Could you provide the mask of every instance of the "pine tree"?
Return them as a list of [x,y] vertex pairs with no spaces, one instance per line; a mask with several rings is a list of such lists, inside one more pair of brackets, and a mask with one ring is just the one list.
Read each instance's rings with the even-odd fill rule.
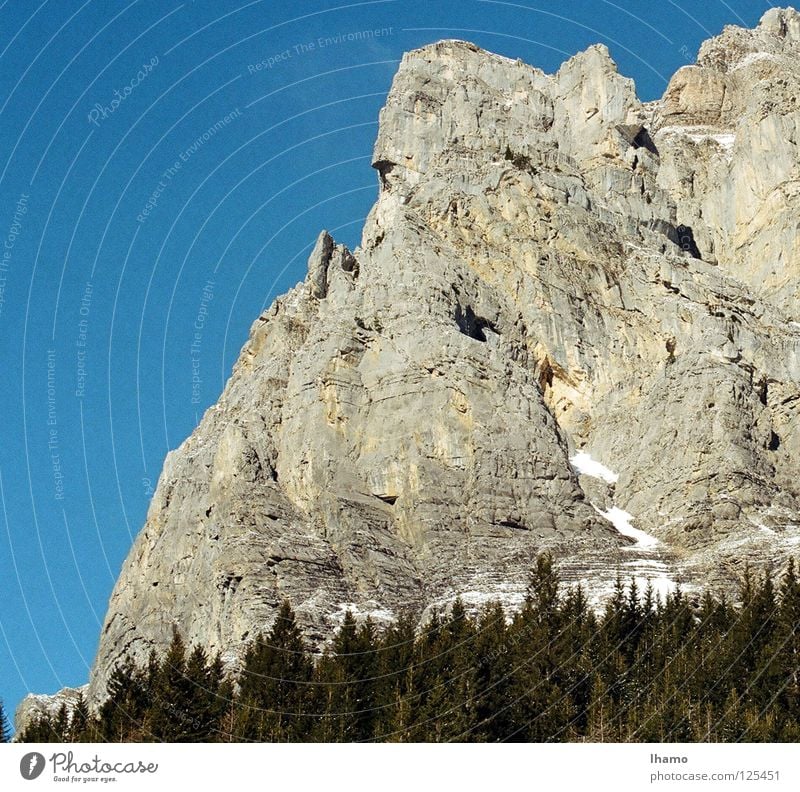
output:
[[69,742],[89,742],[94,741],[94,731],[87,702],[81,691],[78,697],[73,708],[69,726]]
[[375,696],[378,671],[378,644],[374,626],[369,619],[359,628],[353,614],[348,609],[341,626],[335,635],[332,647],[333,654],[322,659],[319,664],[316,679],[325,698],[324,716],[317,728],[317,734],[327,740],[341,742],[365,741],[371,739],[379,719]]
[[40,714],[32,719],[30,723],[23,729],[18,740],[24,743],[41,743],[54,742],[58,741],[56,735],[52,719],[47,714]]
[[794,559],[790,559],[780,590],[780,608],[778,616],[779,629],[778,635],[786,680],[783,702],[788,714],[798,723],[800,723],[800,579],[797,573]]
[[435,614],[417,645],[416,659],[415,692],[416,724],[411,739],[437,742],[475,740],[474,728],[475,699],[477,692],[476,668],[475,623],[467,615],[461,599],[456,599],[448,615]]
[[542,623],[554,620],[557,616],[560,602],[559,597],[560,579],[554,567],[553,556],[546,552],[537,558],[536,565],[529,579],[527,599],[535,611],[537,620]]
[[248,740],[277,742],[306,740],[315,721],[307,712],[314,704],[311,699],[311,682],[313,666],[305,647],[301,631],[288,601],[284,601],[269,633],[265,636],[259,636],[246,653],[243,672],[240,678],[240,690],[235,709],[234,735]]
[[129,657],[112,669],[107,688],[108,696],[99,709],[98,724],[99,738],[106,742],[131,742],[141,738],[143,725],[152,689]]
[[175,628],[171,643],[161,662],[151,690],[152,700],[145,719],[144,730],[152,740],[167,742],[179,742],[190,741],[195,728],[190,715],[185,708],[185,703],[190,699],[193,685],[188,680],[186,672],[186,646],[179,632]]
[[606,742],[608,735],[608,725],[609,717],[608,704],[609,700],[606,687],[600,675],[594,673],[592,681],[589,710],[587,735],[592,742]]
[[573,704],[572,689],[578,684],[580,673],[576,668],[578,658],[573,643],[580,640],[581,626],[585,618],[585,601],[581,590],[570,591],[565,597],[560,594],[560,580],[550,555],[543,555],[538,559],[529,583],[529,594],[525,606],[508,629],[508,640],[511,648],[509,702],[506,706],[505,740],[542,742],[561,737],[572,728],[572,722],[577,714]]
[[513,700],[514,680],[512,673],[514,666],[503,607],[497,602],[490,602],[484,609],[478,621],[475,642],[475,717],[476,725],[467,739],[493,742],[505,739],[515,730],[515,720],[508,704]]
[[317,738],[327,742],[352,742],[356,737],[357,708],[355,684],[357,680],[357,663],[354,658],[359,650],[358,637],[358,625],[352,612],[347,609],[342,623],[334,638],[331,653],[322,658],[317,668],[316,680],[319,692],[324,696],[320,710],[324,714],[317,727]]
[[230,695],[228,688],[223,688],[224,678],[223,666],[218,655],[213,661],[209,661],[206,651],[200,646],[195,646],[186,662],[185,677],[186,697],[180,706],[184,713],[187,730],[182,739],[193,742],[206,742],[218,738],[222,719],[226,711]]
[[62,703],[58,710],[55,718],[53,722],[53,731],[56,742],[68,742],[70,737],[70,718],[66,703]]
[[418,698],[414,684],[414,670],[417,615],[408,612],[400,614],[396,622],[387,627],[379,641],[379,672],[376,681],[376,698],[379,703],[375,721],[375,739],[381,741],[401,742],[410,739],[410,729]]

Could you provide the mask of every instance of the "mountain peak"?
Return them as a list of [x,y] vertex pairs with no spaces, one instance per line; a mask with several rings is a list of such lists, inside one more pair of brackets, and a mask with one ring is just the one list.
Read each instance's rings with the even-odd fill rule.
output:
[[764,30],[781,39],[796,43],[800,41],[800,13],[792,7],[785,8],[772,8],[765,12],[759,23],[758,28]]
[[735,26],[727,26],[720,35],[710,39],[701,46],[697,61],[698,65],[725,73],[730,73],[757,63],[763,64],[780,62],[796,67],[800,37],[800,14],[792,8],[772,8],[764,14],[758,26],[754,30]]

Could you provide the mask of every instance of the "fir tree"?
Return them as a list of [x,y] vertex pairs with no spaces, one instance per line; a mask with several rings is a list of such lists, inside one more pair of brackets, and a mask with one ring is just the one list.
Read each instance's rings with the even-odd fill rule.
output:
[[179,632],[175,628],[171,643],[161,662],[152,686],[152,704],[148,709],[144,730],[156,741],[173,742],[191,741],[195,729],[191,714],[184,705],[191,699],[193,683],[188,680],[186,669],[186,646]]
[[66,703],[62,703],[58,710],[55,718],[53,721],[53,729],[54,741],[59,742],[67,742],[70,738],[70,717],[67,708]]
[[69,726],[69,742],[91,742],[95,741],[95,729],[90,714],[88,705],[82,691],[78,697],[73,708]]
[[396,622],[389,626],[384,632],[379,642],[379,672],[376,681],[378,709],[375,715],[374,739],[396,742],[405,741],[409,739],[413,714],[416,709],[416,690],[414,686],[414,673],[416,630],[417,616],[409,612],[401,614]]
[[243,672],[240,678],[240,690],[235,709],[234,734],[248,740],[279,742],[304,740],[315,722],[307,713],[311,700],[310,684],[313,671],[313,666],[289,602],[284,600],[268,636],[259,636],[246,653]]
[[153,688],[129,657],[113,669],[108,682],[108,697],[100,707],[97,727],[101,739],[106,742],[131,742],[141,738],[143,723]]
[[514,688],[513,661],[504,610],[498,602],[491,602],[485,608],[477,624],[475,643],[476,666],[475,671],[475,726],[466,740],[496,741],[503,739],[514,730],[514,720],[508,705],[511,700]]
[[325,697],[325,714],[318,729],[318,734],[324,734],[330,741],[343,742],[362,741],[371,739],[377,717],[374,693],[378,665],[377,660],[377,642],[373,624],[369,620],[359,628],[353,614],[348,610],[333,642],[333,653],[320,661],[316,679]]

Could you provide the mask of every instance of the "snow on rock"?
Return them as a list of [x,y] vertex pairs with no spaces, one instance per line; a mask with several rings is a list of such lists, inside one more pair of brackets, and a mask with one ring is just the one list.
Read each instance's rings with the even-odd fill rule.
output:
[[716,143],[727,152],[732,151],[737,136],[733,133],[699,133],[697,134],[687,133],[687,136],[695,143],[701,143],[706,140],[710,140]]
[[[640,591],[644,591],[649,584],[655,594],[663,600],[676,589],[677,584],[670,574],[670,569],[663,557],[661,542],[655,537],[632,526],[633,516],[617,506],[613,505],[604,511],[594,505],[598,514],[613,524],[616,529],[621,535],[634,539],[635,543],[624,548],[627,558],[618,569],[624,578],[635,579]],[[582,451],[569,458],[571,465],[580,474],[598,478],[609,484],[617,484],[618,475],[600,462],[592,458],[588,452]],[[595,579],[587,587],[598,595],[594,604],[599,607],[611,591],[611,577],[603,592],[603,586],[597,587]]]
[[469,610],[471,606],[482,607],[491,602],[497,601],[508,611],[513,612],[517,610],[524,604],[525,598],[525,592],[521,591],[515,591],[492,590],[488,591],[466,591],[459,594],[459,597],[466,608]]
[[522,608],[525,602],[527,593],[527,586],[518,583],[498,582],[497,578],[483,578],[479,576],[471,581],[465,588],[453,589],[443,596],[433,601],[424,611],[421,618],[421,623],[425,623],[434,611],[447,612],[452,606],[456,599],[460,600],[466,611],[471,616],[477,616],[490,602],[498,602],[503,607],[507,620],[510,622],[516,612]]
[[736,134],[732,132],[717,132],[712,127],[694,126],[686,125],[688,126],[664,126],[659,129],[659,134],[676,134],[684,136],[696,144],[699,144],[706,140],[710,140],[716,143],[727,152],[732,151],[736,138]]
[[714,134],[707,136],[716,142],[727,151],[731,151],[734,145],[736,137],[735,133],[722,133],[718,134]]
[[582,451],[569,458],[569,460],[572,466],[578,473],[600,479],[609,484],[615,484],[618,480],[619,476],[601,463],[593,459],[589,453]]
[[339,604],[338,610],[333,616],[334,620],[339,621],[343,620],[346,613],[349,611],[357,621],[364,620],[368,617],[377,622],[391,622],[395,620],[395,615],[393,611],[381,607],[376,604],[369,603],[365,606],[354,602],[344,602]]
[[656,560],[649,560],[641,559],[625,565],[624,569],[630,573],[635,581],[640,592],[645,591],[649,584],[653,591],[660,599],[664,600],[677,589],[677,583],[670,577],[668,566],[663,562]]
[[616,506],[613,506],[606,511],[601,511],[595,507],[599,514],[613,524],[621,535],[627,536],[636,540],[636,544],[631,547],[640,548],[653,548],[659,545],[659,540],[643,531],[635,528],[630,524],[633,516]]

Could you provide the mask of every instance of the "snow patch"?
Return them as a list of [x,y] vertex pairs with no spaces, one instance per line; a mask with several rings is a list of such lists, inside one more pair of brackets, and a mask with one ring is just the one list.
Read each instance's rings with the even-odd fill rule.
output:
[[698,134],[686,132],[687,136],[695,143],[701,143],[706,140],[711,140],[715,142],[727,152],[732,150],[736,139],[736,135],[732,133],[702,133]]
[[460,599],[465,606],[481,607],[491,602],[499,602],[506,610],[513,611],[518,610],[525,601],[525,594],[521,592],[497,591],[466,591],[459,594]]
[[727,151],[731,151],[735,143],[736,137],[735,133],[723,133],[710,135],[708,137],[716,142]]
[[652,548],[657,547],[660,543],[658,539],[647,533],[633,527],[631,523],[633,516],[616,506],[612,506],[611,508],[604,512],[595,507],[595,509],[600,515],[613,524],[619,533],[636,540],[636,544],[631,546],[639,549]]
[[727,152],[732,151],[736,138],[736,134],[731,132],[716,132],[711,128],[700,126],[664,126],[658,130],[658,134],[678,134],[687,137],[693,142],[697,144],[701,143],[706,140],[711,140],[715,142]]
[[338,604],[338,618],[343,619],[347,611],[350,611],[357,620],[365,619],[370,617],[375,621],[390,622],[395,620],[395,614],[390,610],[378,607],[364,607],[352,602],[344,602]]
[[637,586],[642,593],[650,585],[654,593],[660,599],[664,601],[677,590],[677,583],[665,575],[660,575],[656,576],[635,576]]
[[572,466],[578,473],[592,477],[601,479],[609,484],[615,484],[618,480],[619,476],[601,463],[593,459],[588,452],[580,451],[569,459]]

